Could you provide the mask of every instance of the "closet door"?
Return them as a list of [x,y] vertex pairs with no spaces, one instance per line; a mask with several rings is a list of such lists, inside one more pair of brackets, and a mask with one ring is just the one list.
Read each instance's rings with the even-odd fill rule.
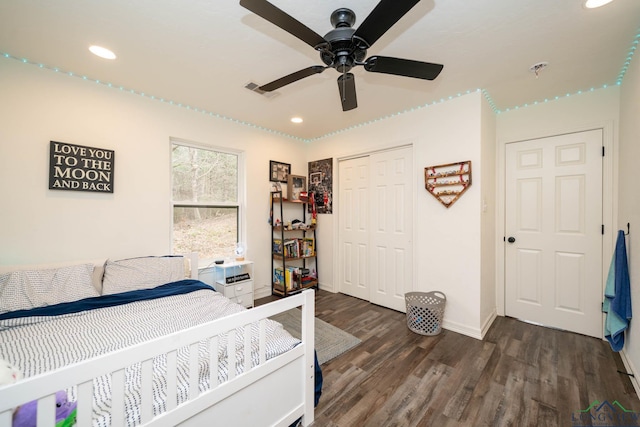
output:
[[405,294],[413,289],[412,241],[413,237],[413,210],[412,147],[399,149],[372,154],[370,158],[370,248],[370,302],[400,311],[405,311]]
[[405,311],[404,294],[413,289],[412,240],[413,210],[412,147],[372,153],[369,156],[339,161],[339,203],[338,207],[339,223],[339,280],[340,292],[400,311]]
[[339,286],[340,292],[362,299],[369,300],[369,209],[369,157],[364,157],[339,161],[339,197],[338,202],[339,236],[338,242],[339,258]]

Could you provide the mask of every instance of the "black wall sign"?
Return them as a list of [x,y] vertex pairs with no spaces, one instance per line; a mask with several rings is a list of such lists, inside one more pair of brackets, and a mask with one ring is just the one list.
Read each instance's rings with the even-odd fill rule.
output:
[[113,193],[114,174],[114,151],[59,142],[50,141],[50,156],[49,189]]

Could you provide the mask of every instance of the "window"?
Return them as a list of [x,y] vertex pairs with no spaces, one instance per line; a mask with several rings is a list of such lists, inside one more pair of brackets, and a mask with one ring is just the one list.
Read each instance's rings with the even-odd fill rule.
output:
[[242,156],[238,153],[212,148],[204,148],[173,140],[171,144],[172,157],[173,253],[198,252],[200,259],[227,258],[231,256],[241,235],[240,224],[240,175]]

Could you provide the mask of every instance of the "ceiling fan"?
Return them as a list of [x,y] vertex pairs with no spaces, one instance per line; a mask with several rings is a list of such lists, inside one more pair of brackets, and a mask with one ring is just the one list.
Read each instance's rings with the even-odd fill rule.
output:
[[347,8],[336,9],[331,15],[330,20],[334,28],[323,37],[277,7],[265,0],[240,0],[240,5],[300,39],[318,51],[324,65],[314,65],[285,76],[259,87],[261,91],[270,92],[309,76],[322,73],[326,68],[333,68],[342,74],[337,79],[343,111],[347,111],[357,108],[357,102],[354,77],[349,71],[355,66],[363,66],[366,71],[431,80],[435,79],[443,69],[443,65],[412,60],[382,56],[372,56],[366,59],[367,50],[420,0],[381,0],[358,28],[354,30],[355,13]]

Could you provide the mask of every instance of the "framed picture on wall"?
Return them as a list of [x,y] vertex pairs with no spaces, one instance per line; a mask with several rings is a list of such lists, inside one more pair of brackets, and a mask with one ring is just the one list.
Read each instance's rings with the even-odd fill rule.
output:
[[306,191],[306,176],[290,175],[288,177],[287,187],[288,201],[300,201],[300,193]]
[[273,182],[277,182],[286,183],[288,182],[288,175],[290,174],[291,166],[290,164],[280,162],[271,160],[270,163],[270,175],[269,180]]
[[[323,159],[324,160],[313,161],[308,163],[309,177],[308,190],[309,194],[313,193],[315,208],[318,214],[332,214],[332,180],[333,158]],[[311,203],[308,206],[308,212],[311,213]]]

